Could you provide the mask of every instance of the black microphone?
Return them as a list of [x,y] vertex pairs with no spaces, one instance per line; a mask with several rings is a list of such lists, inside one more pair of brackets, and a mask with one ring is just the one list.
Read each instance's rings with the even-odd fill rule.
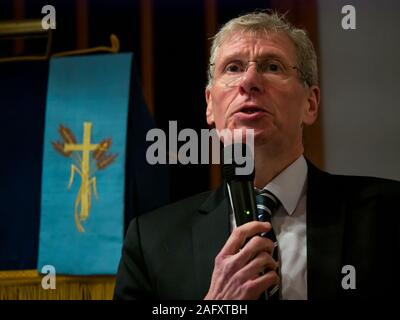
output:
[[[227,183],[227,189],[232,211],[235,216],[237,227],[251,221],[257,220],[257,209],[254,192],[254,184],[253,182],[255,174],[254,165],[254,161],[251,152],[246,144],[232,144],[227,146],[223,150],[223,156],[224,158],[222,162],[223,175]],[[235,159],[235,150],[243,150],[248,165],[248,161],[252,161],[253,170],[248,174],[239,174],[237,169],[243,167],[243,165],[238,163],[237,159]]]
[[[251,173],[243,175],[244,174],[238,174],[237,169],[241,167],[234,158],[234,148],[242,147],[246,154],[247,161],[254,161],[252,156],[247,145],[243,144],[239,146],[235,144],[225,147],[223,151],[224,159],[222,167],[223,171],[223,175],[227,183],[227,186],[230,203],[236,220],[236,225],[239,226],[249,222],[258,220],[257,213],[257,209],[254,191],[254,179],[255,173],[254,162],[253,163],[253,169]],[[266,291],[260,295],[259,300],[268,300],[268,294]],[[265,274],[262,271],[260,275]]]

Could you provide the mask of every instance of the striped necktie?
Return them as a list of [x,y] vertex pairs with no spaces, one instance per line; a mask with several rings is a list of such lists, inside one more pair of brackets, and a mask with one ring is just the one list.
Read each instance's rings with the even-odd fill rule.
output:
[[[258,215],[258,220],[271,223],[272,214],[277,210],[280,205],[280,202],[272,193],[265,189],[261,190],[256,190],[256,199]],[[272,228],[269,232],[262,233],[261,236],[266,237],[270,239],[274,242],[274,250],[272,256],[275,261],[279,261],[278,248],[278,244],[276,236]],[[267,293],[269,300],[279,300],[279,283],[272,288],[268,289]],[[278,275],[280,270],[277,270]]]

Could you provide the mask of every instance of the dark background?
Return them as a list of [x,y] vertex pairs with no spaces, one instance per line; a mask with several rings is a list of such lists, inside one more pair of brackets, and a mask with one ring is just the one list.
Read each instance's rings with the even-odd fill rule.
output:
[[[52,39],[51,54],[67,51],[110,45],[110,34],[116,34],[120,42],[120,52],[133,52],[139,79],[134,79],[135,85],[142,88],[143,94],[136,92],[130,97],[134,108],[130,111],[128,130],[125,229],[134,215],[142,214],[160,205],[217,187],[221,181],[219,165],[169,165],[160,170],[149,168],[144,159],[138,159],[145,149],[145,134],[154,124],[168,133],[168,121],[178,121],[178,129],[191,128],[199,132],[203,128],[207,128],[205,117],[206,104],[204,94],[209,53],[210,39],[221,25],[236,16],[259,9],[273,8],[281,12],[288,12],[288,18],[294,24],[306,27],[318,51],[316,6],[314,0],[241,0],[65,0],[0,0],[0,20],[42,19],[41,8],[46,5],[53,5],[56,10],[56,27]],[[0,227],[0,269],[33,269],[36,265],[37,244],[40,212],[40,192],[45,104],[48,68],[48,61],[34,62],[0,63],[0,99],[3,124],[0,128],[0,135],[3,141],[0,157],[0,195],[2,223]],[[47,40],[43,38],[29,39],[0,39],[0,57],[13,57],[44,54]],[[307,156],[319,166],[323,165],[320,127],[318,123],[306,131],[305,147]],[[154,197],[159,189],[164,194]]]

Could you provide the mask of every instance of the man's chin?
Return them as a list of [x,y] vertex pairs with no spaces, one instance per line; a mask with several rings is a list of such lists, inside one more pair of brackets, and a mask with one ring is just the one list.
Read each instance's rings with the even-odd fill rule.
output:
[[254,132],[254,145],[257,146],[264,146],[264,145],[272,143],[272,141],[274,141],[276,137],[271,131],[267,130],[255,129]]
[[242,127],[240,128],[227,128],[220,130],[218,130],[218,135],[220,136],[221,140],[224,144],[237,143],[249,143],[249,142],[253,143],[254,139],[254,128]]
[[253,136],[255,141],[258,140],[262,139],[263,140],[268,139],[268,136],[272,135],[271,134],[270,130],[266,130],[266,128],[242,127],[235,129],[236,130],[241,131],[243,136],[245,137],[250,134]]
[[266,127],[261,128],[257,128],[246,126],[241,126],[239,127],[231,127],[217,130],[219,136],[221,140],[224,144],[237,143],[251,143],[255,145],[263,145],[269,141],[270,141],[273,134],[270,130],[266,130]]

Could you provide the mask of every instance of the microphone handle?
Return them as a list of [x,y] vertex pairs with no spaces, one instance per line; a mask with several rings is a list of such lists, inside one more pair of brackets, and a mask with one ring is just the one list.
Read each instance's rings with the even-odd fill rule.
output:
[[[237,226],[241,225],[248,222],[258,220],[257,213],[257,209],[254,192],[254,186],[252,181],[246,181],[234,180],[227,183],[228,194],[229,196],[231,207],[235,216]],[[269,300],[267,290],[260,295],[259,300]],[[261,271],[260,276],[265,273]]]
[[235,180],[228,182],[228,191],[231,207],[235,216],[237,227],[248,222],[257,220],[257,210],[255,198],[254,193],[254,189],[253,182],[251,181]]

